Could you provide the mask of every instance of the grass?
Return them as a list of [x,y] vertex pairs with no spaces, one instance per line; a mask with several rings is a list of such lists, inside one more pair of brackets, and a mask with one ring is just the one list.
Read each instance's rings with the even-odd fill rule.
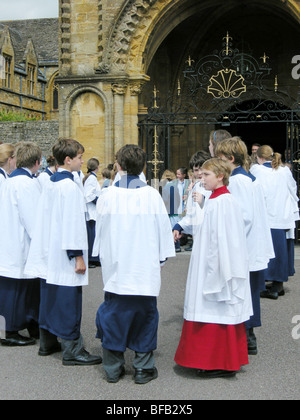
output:
[[0,110],[0,121],[22,122],[27,121],[36,121],[40,120],[40,117],[32,116],[28,114],[20,113],[22,112],[3,111]]

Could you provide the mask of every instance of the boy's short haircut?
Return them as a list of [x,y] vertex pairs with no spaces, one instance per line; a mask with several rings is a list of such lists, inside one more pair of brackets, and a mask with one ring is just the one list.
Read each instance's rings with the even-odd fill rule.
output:
[[55,160],[54,156],[51,155],[47,157],[47,164],[49,167],[54,166],[58,163],[56,163],[56,158]]
[[58,165],[64,165],[64,164],[66,157],[70,157],[72,159],[76,157],[79,153],[83,153],[84,151],[84,147],[77,141],[73,139],[62,138],[61,137],[53,147],[52,150],[53,156],[54,156],[56,160]]
[[5,143],[4,144],[0,144],[0,167],[4,166],[7,162],[9,158],[13,158],[15,155],[15,144]]
[[238,166],[244,166],[246,163],[248,155],[247,145],[238,137],[236,136],[228,139],[223,140],[216,145],[214,150],[215,156],[221,157],[219,155],[224,155],[227,159],[231,160],[232,156],[234,159],[234,164]]
[[223,175],[223,184],[226,186],[230,185],[229,184],[229,178],[232,172],[230,164],[226,161],[221,160],[223,159],[217,158],[212,158],[208,160],[203,164],[202,169],[210,170],[210,171],[214,172],[217,177],[221,175]]
[[102,172],[101,171],[102,176],[108,179],[111,179],[111,170],[107,169],[109,168],[104,168]]
[[40,162],[42,157],[42,151],[41,149],[36,143],[32,142],[20,142],[17,147],[15,152],[16,160],[16,167],[19,168],[30,168],[34,167],[37,161]]
[[124,172],[127,172],[128,175],[133,175],[138,176],[143,170],[145,165],[146,159],[146,154],[144,150],[138,146],[133,144],[129,144],[124,146],[118,151],[116,155],[116,159],[118,163],[121,167]]
[[205,161],[210,159],[211,157],[211,155],[207,152],[205,150],[201,150],[192,155],[192,156],[189,163],[189,167],[193,170],[194,167],[201,167]]
[[179,167],[178,169],[181,173],[183,175],[187,176],[187,168],[185,167]]

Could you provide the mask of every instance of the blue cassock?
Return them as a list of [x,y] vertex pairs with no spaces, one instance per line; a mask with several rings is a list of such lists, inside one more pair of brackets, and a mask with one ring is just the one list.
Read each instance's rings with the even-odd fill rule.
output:
[[[245,324],[247,329],[261,326],[261,315],[260,296],[260,292],[265,289],[265,270],[258,271],[254,271],[250,272],[250,281],[251,293],[253,308],[253,314],[250,318]],[[249,177],[254,182],[256,178],[250,173],[240,166],[233,170],[231,176],[234,176],[240,174]]]
[[[75,340],[79,338],[80,332],[82,313],[82,286],[73,287],[61,286],[47,284],[45,280],[41,280],[41,297],[39,323],[40,327],[63,339],[70,340]],[[53,182],[58,182],[69,177],[73,181],[73,176],[71,172],[65,171],[57,172],[51,176],[50,180]],[[82,251],[74,251],[71,250],[67,251],[69,258],[71,258],[82,255]]]
[[[105,302],[99,307],[96,318],[97,333],[96,337],[101,339],[103,348],[110,350],[123,352],[128,348],[136,352],[147,353],[156,349],[157,345],[157,332],[159,317],[157,309],[157,297],[147,296],[118,295],[113,293],[105,292]],[[127,175],[115,184],[116,187],[125,188],[141,188],[147,185],[136,176]]]
[[[291,239],[287,240],[286,235],[286,231],[283,229],[271,229],[273,243],[275,255],[274,259],[270,260],[266,273],[265,277],[266,281],[270,281],[287,282],[289,276],[293,276],[295,274],[294,263],[294,240]],[[263,165],[269,168],[272,168],[271,162],[265,162]]]
[[[33,322],[38,322],[39,315],[40,293],[40,283],[39,279],[18,279],[0,276],[0,315],[4,317],[6,322],[6,332],[16,332],[27,328]],[[17,176],[27,176],[32,178],[29,172],[21,168],[16,170],[10,175],[10,179]]]

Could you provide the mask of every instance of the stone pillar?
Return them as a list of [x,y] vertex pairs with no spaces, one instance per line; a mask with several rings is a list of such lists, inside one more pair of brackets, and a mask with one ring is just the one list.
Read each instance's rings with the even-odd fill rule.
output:
[[139,82],[132,82],[130,85],[129,111],[130,129],[130,143],[138,145],[139,140],[138,129],[138,110],[139,102],[138,97],[141,92],[141,88],[142,84]]
[[124,124],[125,120],[124,115],[124,103],[125,101],[124,96],[126,92],[127,88],[127,83],[123,82],[119,82],[121,83],[116,83],[112,84],[113,100],[113,127],[114,155],[124,144]]

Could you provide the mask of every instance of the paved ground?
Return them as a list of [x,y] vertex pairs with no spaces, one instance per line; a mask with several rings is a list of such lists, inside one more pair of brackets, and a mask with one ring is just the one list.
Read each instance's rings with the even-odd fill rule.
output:
[[[205,380],[197,378],[194,371],[176,366],[173,360],[181,332],[184,293],[190,253],[184,252],[169,260],[163,271],[163,282],[159,303],[160,318],[159,335],[159,345],[156,354],[156,362],[159,373],[158,379],[145,385],[135,385],[132,379],[132,351],[126,351],[126,375],[118,384],[109,384],[105,381],[102,366],[90,367],[62,367],[60,354],[42,358],[37,355],[38,345],[24,349],[0,347],[0,400],[111,400],[115,402],[122,400],[151,400],[185,402],[192,400],[225,400],[236,399],[259,400],[292,400],[300,398],[300,339],[295,339],[300,332],[291,321],[298,314],[300,323],[300,249],[296,248],[296,276],[290,279],[286,288],[286,295],[275,301],[261,300],[263,326],[256,330],[259,348],[258,355],[249,357],[249,365],[242,368],[235,378]],[[95,339],[95,314],[103,298],[101,274],[100,268],[90,270],[90,285],[84,289],[84,316],[82,326],[82,331],[87,349],[92,352],[101,354],[100,341]],[[294,328],[295,338],[291,335]]]

